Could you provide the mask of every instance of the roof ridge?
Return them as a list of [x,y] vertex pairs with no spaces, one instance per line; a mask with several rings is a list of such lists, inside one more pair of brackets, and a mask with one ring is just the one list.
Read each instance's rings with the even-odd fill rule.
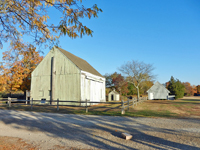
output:
[[62,53],[75,64],[78,68],[82,70],[98,76],[103,77],[98,71],[94,68],[85,60],[65,50],[61,48],[56,46],[57,49]]

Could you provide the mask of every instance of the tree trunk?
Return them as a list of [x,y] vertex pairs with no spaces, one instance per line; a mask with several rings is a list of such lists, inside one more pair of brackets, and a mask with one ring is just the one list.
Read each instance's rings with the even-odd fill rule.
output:
[[140,98],[139,94],[140,96],[139,91],[139,87],[137,87],[137,101],[139,101],[139,96]]

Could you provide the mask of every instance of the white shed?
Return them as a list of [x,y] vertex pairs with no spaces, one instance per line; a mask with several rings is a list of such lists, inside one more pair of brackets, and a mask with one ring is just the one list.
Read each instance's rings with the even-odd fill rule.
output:
[[[52,101],[58,100],[56,99],[67,101],[82,101],[89,100],[93,102],[98,102],[102,101],[105,102],[105,78],[86,61],[58,47],[54,46],[46,56],[35,69],[32,73],[31,78],[31,97],[35,100],[39,100],[44,99]],[[69,105],[69,102],[65,103],[64,102],[59,104]],[[78,103],[72,103],[75,104],[80,104]]]
[[115,89],[109,93],[108,96],[108,101],[119,101],[120,99],[120,94],[119,93],[115,91]]
[[163,86],[163,85],[158,82],[157,82],[147,91],[148,95],[148,99],[150,100],[157,99],[168,99],[168,98],[170,91]]

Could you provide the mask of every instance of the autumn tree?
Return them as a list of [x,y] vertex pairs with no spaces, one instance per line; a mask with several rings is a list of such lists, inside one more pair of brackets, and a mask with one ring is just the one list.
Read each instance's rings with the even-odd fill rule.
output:
[[20,47],[15,47],[17,48],[11,51],[7,51],[3,53],[3,59],[4,63],[1,66],[1,77],[0,84],[4,86],[5,86],[5,90],[10,92],[20,90],[24,91],[26,90],[30,90],[31,74],[32,70],[33,71],[43,58],[43,57],[39,55],[39,52],[37,52],[35,47],[32,45],[28,45],[24,44]]
[[119,95],[124,94],[122,95],[127,95],[128,91],[128,83],[127,83],[122,75],[117,73],[114,73],[113,76],[112,82],[117,91],[121,94]]
[[196,86],[197,95],[198,94],[200,94],[200,85]]
[[141,88],[141,83],[144,81],[152,81],[155,77],[156,76],[152,74],[152,72],[154,69],[153,65],[151,64],[145,64],[147,63],[131,60],[133,61],[129,61],[120,67],[119,69],[126,77],[126,81],[134,85],[134,86],[137,90],[137,100],[139,101],[140,92],[139,91],[140,86]]
[[194,95],[197,94],[197,86],[193,85],[192,88],[193,86],[193,91]]
[[[81,22],[82,18],[87,18],[98,17],[98,13],[102,11],[96,4],[90,7],[86,7],[82,5],[82,0],[1,0],[0,3],[0,43],[1,49],[3,46],[3,42],[7,42],[10,41],[11,45],[23,46],[23,42],[24,36],[28,36],[32,38],[32,42],[37,45],[45,44],[45,46],[56,44],[60,36],[66,35],[72,38],[81,37],[86,34],[87,35],[92,35],[92,30],[86,26]],[[49,16],[48,11],[54,12],[59,21],[53,22]]]
[[144,81],[140,84],[140,88],[141,94],[146,95],[147,95],[147,91],[153,86],[153,81]]
[[183,84],[185,88],[185,92],[184,95],[187,96],[193,96],[194,94],[193,86],[190,86],[192,85],[188,82],[184,82],[181,84]]
[[[148,90],[150,89],[153,84],[153,82],[151,81],[143,81],[140,85],[139,89],[140,93],[140,95],[146,95]],[[137,95],[137,90],[133,84],[132,83],[128,83],[128,88],[129,90],[128,95]]]

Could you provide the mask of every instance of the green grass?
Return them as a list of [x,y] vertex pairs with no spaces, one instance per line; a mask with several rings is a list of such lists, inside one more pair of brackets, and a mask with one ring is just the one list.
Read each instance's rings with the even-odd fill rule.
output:
[[173,118],[178,116],[176,115],[178,114],[172,113],[169,111],[160,111],[146,110],[140,110],[142,111],[130,112],[126,112],[126,114],[124,114],[128,116],[139,117],[168,117]]
[[[71,108],[71,109],[64,107],[65,106],[59,108],[59,110],[58,112],[55,106],[33,106],[33,109],[31,110],[30,106],[20,105],[13,105],[11,106],[13,107],[9,108],[5,105],[2,106],[0,106],[0,109],[4,109],[9,110],[9,109],[21,111],[41,112],[52,113],[58,113],[71,114],[75,114],[92,115],[99,115],[116,116],[123,116],[140,117],[176,117],[176,115],[175,114],[168,111],[156,111],[148,110],[134,111],[134,109],[130,108],[130,111],[125,111],[126,113],[122,115],[121,113],[121,109],[118,109],[118,111],[99,111],[95,111],[95,107],[94,109],[93,107],[91,111],[91,106],[88,110],[88,112],[87,114],[84,107],[79,108],[81,109],[75,109]],[[105,108],[110,108],[113,107],[109,105]],[[116,108],[116,105],[115,106]]]
[[176,107],[181,107],[180,103],[179,105],[172,105]]

